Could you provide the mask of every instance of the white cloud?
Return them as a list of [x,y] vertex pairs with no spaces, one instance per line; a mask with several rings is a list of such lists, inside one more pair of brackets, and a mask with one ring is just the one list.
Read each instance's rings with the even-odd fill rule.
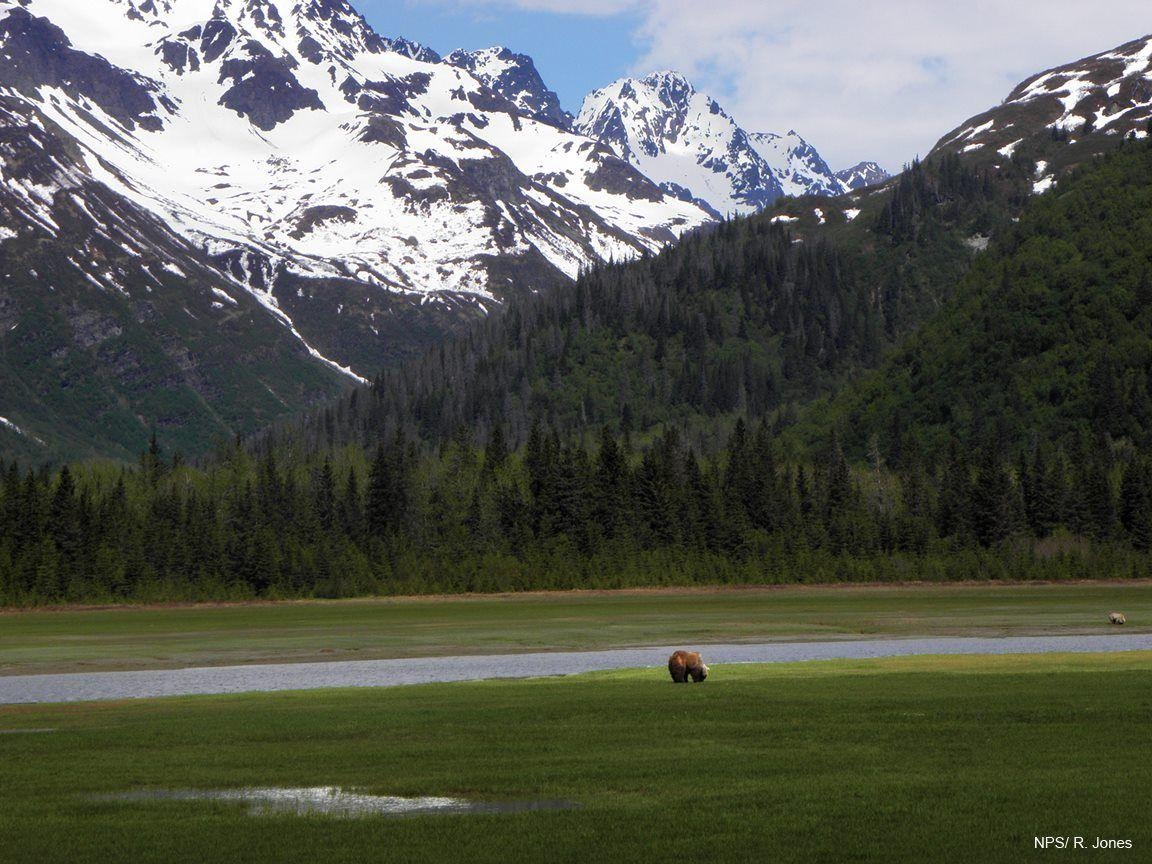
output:
[[[959,5],[930,0],[821,0],[805,3],[781,0],[456,0],[457,4],[601,16],[629,13],[642,15],[635,72],[669,68],[684,72],[702,89],[714,94],[744,127],[755,131],[794,128],[816,145],[835,168],[873,157],[892,169],[929,149],[944,133],[1004,98],[1015,84],[1031,74],[1145,35],[1149,26],[1147,0],[1100,0],[1088,11],[1081,0],[971,0]],[[608,16],[604,26],[619,26]]]

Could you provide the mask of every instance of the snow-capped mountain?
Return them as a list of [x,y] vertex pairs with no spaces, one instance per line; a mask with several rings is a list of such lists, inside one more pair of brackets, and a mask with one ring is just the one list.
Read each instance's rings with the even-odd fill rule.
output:
[[1146,36],[1113,49],[1035,75],[1018,85],[1000,105],[972,118],[942,138],[935,149],[963,152],[994,159],[1010,157],[1023,142],[1040,134],[1062,143],[1097,140],[1102,136],[1116,138],[1125,136],[1146,137],[1152,116],[1152,36]]
[[876,163],[871,161],[864,161],[850,168],[836,172],[836,176],[848,190],[853,191],[875,185],[890,179],[892,175]]
[[746,132],[713,98],[696,90],[684,76],[674,72],[657,72],[642,79],[624,78],[587,96],[573,128],[602,142],[666,190],[688,201],[702,201],[716,213],[751,213],[762,209],[782,195],[839,194],[847,190],[816,151],[794,132],[783,135]]
[[536,119],[519,106],[510,79],[496,75],[507,96],[420,44],[379,36],[344,0],[0,0],[0,302],[0,413],[11,422],[0,435],[45,442],[43,453],[81,455],[98,440],[103,454],[130,455],[152,426],[189,454],[325,399],[351,380],[370,378],[385,363],[410,355],[513,295],[562,285],[583,267],[652,250],[712,218],[704,209],[671,197],[598,142]]
[[[206,254],[312,348],[337,364],[370,376],[393,348],[380,334],[401,294],[431,302],[486,308],[512,291],[536,291],[602,259],[622,259],[659,246],[709,219],[704,210],[666,195],[632,167],[595,142],[538,120],[473,74],[410,42],[383,39],[343,0],[0,0],[0,84],[82,154],[80,171],[157,218]],[[49,225],[18,221],[4,226],[7,232],[52,231]],[[505,59],[497,52],[480,65],[485,76]],[[510,89],[502,72],[492,81]]]
[[530,56],[514,53],[506,48],[499,46],[477,51],[458,50],[449,55],[444,62],[468,71],[488,88],[512,102],[523,115],[568,131],[571,127],[573,117],[562,109],[557,94],[546,86]]

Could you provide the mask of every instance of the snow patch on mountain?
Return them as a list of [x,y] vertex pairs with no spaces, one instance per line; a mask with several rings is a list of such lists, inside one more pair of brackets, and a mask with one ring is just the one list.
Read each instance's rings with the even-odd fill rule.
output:
[[21,436],[29,439],[43,446],[44,442],[36,436],[28,432],[12,421],[4,417],[0,416],[0,426],[4,427]]

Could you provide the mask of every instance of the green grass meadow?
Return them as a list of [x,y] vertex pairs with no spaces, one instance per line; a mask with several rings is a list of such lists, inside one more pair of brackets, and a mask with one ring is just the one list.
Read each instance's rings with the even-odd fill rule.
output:
[[910,636],[984,636],[1115,632],[1107,624],[1107,613],[1116,608],[1128,614],[1128,632],[1152,629],[1152,582],[1034,585],[983,584],[598,592],[430,598],[27,611],[0,613],[0,674],[162,668],[186,666],[591,649],[651,645]]
[[[46,729],[51,732],[0,734],[0,860],[7,862],[741,862],[1009,862],[1049,860],[1058,853],[1033,850],[1036,834],[1131,839],[1133,850],[1059,854],[1074,861],[1149,860],[1152,848],[1147,789],[1152,761],[1152,653],[935,658],[716,667],[704,685],[672,686],[664,670],[652,669],[526,680],[84,704],[0,707],[0,731]],[[445,795],[490,800],[566,799],[578,809],[501,815],[340,818],[249,815],[242,804],[98,801],[93,796],[144,789],[213,788],[338,786],[389,795]]]

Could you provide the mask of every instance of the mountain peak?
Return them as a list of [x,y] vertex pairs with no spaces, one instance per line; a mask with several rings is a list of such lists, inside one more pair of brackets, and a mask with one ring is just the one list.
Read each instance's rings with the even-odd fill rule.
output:
[[854,166],[837,172],[836,176],[848,190],[855,190],[882,183],[890,178],[891,174],[873,161],[862,161]]
[[570,129],[572,117],[562,110],[557,94],[546,86],[531,57],[516,53],[503,46],[493,46],[478,50],[455,50],[443,61],[448,64],[466,70],[487,87],[506,99],[527,116],[562,129]]
[[845,190],[816,151],[791,129],[785,137],[771,133],[751,134],[740,127],[715,99],[697,89],[682,73],[663,69],[640,78],[624,78],[588,95],[574,126],[580,132],[600,140],[652,178],[667,191],[686,200],[702,201],[717,213],[749,213],[764,208],[782,194],[839,194]]
[[668,70],[663,70],[650,73],[642,79],[642,83],[656,90],[662,95],[666,95],[678,99],[693,95],[697,92],[694,86],[682,73]]

